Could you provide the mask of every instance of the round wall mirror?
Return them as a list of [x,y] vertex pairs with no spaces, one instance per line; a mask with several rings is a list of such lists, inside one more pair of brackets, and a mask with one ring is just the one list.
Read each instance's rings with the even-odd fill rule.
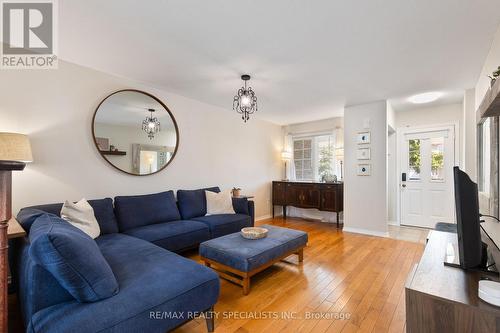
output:
[[106,97],[98,106],[93,117],[92,129],[94,141],[99,152],[112,166],[128,174],[140,176],[154,174],[165,168],[173,159],[177,151],[179,140],[178,128],[175,120],[169,109],[157,98],[147,93],[136,90],[122,90],[113,93]]

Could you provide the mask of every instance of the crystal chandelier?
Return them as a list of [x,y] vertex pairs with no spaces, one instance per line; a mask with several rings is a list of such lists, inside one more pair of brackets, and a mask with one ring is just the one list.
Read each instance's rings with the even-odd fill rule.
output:
[[233,100],[233,110],[235,110],[242,115],[242,118],[246,123],[249,119],[249,115],[254,113],[257,109],[257,98],[254,92],[251,87],[247,87],[247,83],[250,79],[250,75],[242,75],[241,78],[244,82],[244,86],[239,89]]
[[155,134],[159,132],[160,130],[160,123],[156,117],[153,117],[153,112],[155,112],[155,109],[148,109],[149,113],[150,111],[150,116],[146,117],[146,118],[142,123],[142,130],[146,132],[147,133],[150,140],[154,138]]

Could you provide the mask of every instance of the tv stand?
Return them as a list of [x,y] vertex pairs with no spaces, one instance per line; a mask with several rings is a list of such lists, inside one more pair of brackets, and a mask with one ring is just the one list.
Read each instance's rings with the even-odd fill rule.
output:
[[[457,244],[457,234],[437,231],[432,231],[423,254],[418,264],[414,268],[408,277],[405,287],[406,307],[406,328],[408,333],[419,332],[458,332],[462,331],[477,332],[500,332],[500,308],[482,301],[478,296],[478,284],[481,279],[488,278],[494,281],[499,281],[499,278],[482,272],[457,269],[443,264],[443,259],[447,252],[448,243]],[[492,251],[497,249],[488,244]]]

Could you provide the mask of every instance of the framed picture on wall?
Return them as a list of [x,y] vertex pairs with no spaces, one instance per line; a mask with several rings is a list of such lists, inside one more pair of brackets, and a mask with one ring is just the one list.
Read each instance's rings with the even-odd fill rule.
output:
[[371,141],[371,135],[369,131],[364,131],[366,132],[359,132],[357,136],[357,143],[360,144],[369,144]]
[[370,176],[371,174],[371,164],[358,164],[357,169],[357,175],[360,176]]
[[357,159],[360,160],[370,160],[371,156],[371,153],[370,148],[358,148],[357,151]]

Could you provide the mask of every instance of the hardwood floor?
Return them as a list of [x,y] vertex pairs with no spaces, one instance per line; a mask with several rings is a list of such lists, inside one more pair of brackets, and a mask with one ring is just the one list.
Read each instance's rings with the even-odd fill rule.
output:
[[[290,263],[281,262],[256,275],[252,279],[250,295],[243,296],[241,287],[222,279],[220,299],[215,308],[217,314],[215,332],[255,333],[262,332],[405,332],[405,308],[404,283],[410,269],[420,258],[424,245],[420,243],[388,238],[373,237],[350,233],[344,233],[331,224],[288,218],[285,224],[281,218],[259,222],[307,231],[309,238],[308,246],[304,249],[304,263],[298,266],[297,256],[289,256]],[[14,296],[10,294],[9,301],[10,332],[22,332],[22,325]],[[176,333],[206,333],[205,319],[196,319],[175,330]],[[347,319],[321,318],[321,314],[327,315],[337,313]],[[200,260],[196,250],[185,255],[195,260]],[[256,317],[280,315],[284,318],[255,318]],[[305,318],[306,313],[310,314],[311,318]],[[228,317],[231,312],[233,317]]]
[[[222,279],[220,299],[215,308],[217,314],[215,332],[257,333],[262,332],[405,332],[405,307],[404,284],[409,271],[419,259],[423,251],[424,244],[388,238],[374,237],[342,232],[329,224],[288,218],[285,224],[281,218],[260,222],[306,231],[309,235],[309,242],[304,251],[304,263],[298,266],[296,256],[289,257],[290,263],[280,262],[252,278],[252,287],[249,295],[244,296],[240,287]],[[197,319],[177,329],[176,333],[206,332],[205,320]],[[194,252],[187,255],[192,259],[199,260],[198,255]]]

